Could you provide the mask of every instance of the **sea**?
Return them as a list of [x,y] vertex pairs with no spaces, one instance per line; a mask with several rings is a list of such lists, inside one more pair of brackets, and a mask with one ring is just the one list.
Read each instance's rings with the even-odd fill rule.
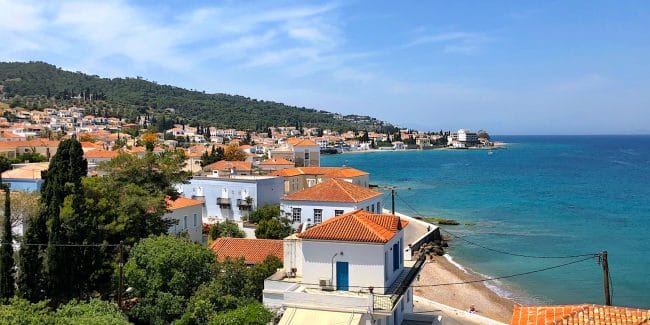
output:
[[[650,309],[650,136],[495,136],[493,140],[507,143],[506,148],[498,150],[425,150],[355,153],[321,156],[321,166],[350,166],[370,173],[370,182],[386,193],[383,206],[390,209],[391,202],[388,187],[395,186],[395,210],[411,216],[448,218],[460,221],[460,226],[441,226],[452,238],[448,252],[453,261],[472,271],[491,278],[506,277],[485,283],[489,288],[522,304],[568,304],[587,303],[604,304],[604,272],[598,258],[589,256],[607,250],[612,303],[616,305]],[[542,258],[540,257],[581,256],[562,258]]]

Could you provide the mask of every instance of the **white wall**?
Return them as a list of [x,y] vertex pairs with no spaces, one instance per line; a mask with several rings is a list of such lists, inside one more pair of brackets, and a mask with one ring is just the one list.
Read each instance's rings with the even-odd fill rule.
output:
[[[189,239],[200,244],[202,241],[202,229],[203,205],[195,205],[192,206],[176,209],[164,215],[164,218],[172,219],[177,221],[177,224],[170,227],[168,231],[171,234],[180,234],[184,232],[187,232]],[[187,217],[186,223],[185,221],[185,217]]]
[[[292,223],[294,227],[300,224],[308,223],[314,225],[314,209],[322,209],[322,220],[323,222],[335,216],[335,210],[343,210],[343,213],[351,212],[360,209],[367,209],[372,212],[374,207],[374,213],[381,213],[382,207],[381,207],[382,196],[378,196],[358,203],[354,202],[334,202],[312,201],[299,201],[281,200],[281,210],[287,218],[292,219],[293,208],[301,208],[301,221]],[[380,205],[379,209],[377,209],[378,202]]]
[[[267,177],[244,176],[235,178],[195,177],[187,184],[181,184],[179,187],[184,197],[191,197],[197,188],[202,187],[205,200],[205,204],[207,212],[206,218],[228,219],[237,221],[241,221],[242,215],[247,215],[250,211],[242,210],[238,207],[237,202],[238,198],[244,200],[248,195],[253,199],[251,209],[251,211],[262,205],[269,204],[279,204],[281,196],[283,195],[283,181],[281,177]],[[227,196],[230,200],[230,206],[223,208],[217,204],[217,198],[225,196],[227,192]]]

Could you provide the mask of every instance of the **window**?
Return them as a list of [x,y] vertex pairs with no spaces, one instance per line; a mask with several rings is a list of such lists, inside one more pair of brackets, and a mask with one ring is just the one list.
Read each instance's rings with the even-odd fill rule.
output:
[[380,202],[377,202],[377,209],[376,207],[377,213],[382,213]]
[[292,211],[292,220],[294,223],[297,222],[301,222],[301,209],[299,208],[293,208]]
[[197,221],[198,217],[197,219],[197,214],[193,214],[193,226],[196,227],[197,227]]
[[385,281],[388,280],[388,255],[388,251],[385,252],[384,261],[384,275]]
[[186,229],[187,227],[187,218],[189,217],[185,216],[183,218],[183,229]]
[[307,182],[308,187],[312,187],[316,184],[316,180],[314,179],[308,179]]
[[345,212],[342,210],[335,210],[335,216],[338,216],[343,214]]
[[372,211],[370,212],[375,213],[375,205],[373,205],[375,204],[371,205],[371,209]]
[[370,206],[367,206],[366,209],[366,211],[370,211]]
[[399,243],[395,243],[393,246],[393,271],[399,269],[399,263],[400,265],[399,258],[400,255],[399,250]]
[[400,250],[399,248],[400,255],[399,253],[400,266],[403,266],[403,262],[404,258],[403,254],[404,252],[402,248],[403,248],[403,239],[400,239],[399,246]]
[[314,209],[314,224],[318,224],[322,222],[322,209]]

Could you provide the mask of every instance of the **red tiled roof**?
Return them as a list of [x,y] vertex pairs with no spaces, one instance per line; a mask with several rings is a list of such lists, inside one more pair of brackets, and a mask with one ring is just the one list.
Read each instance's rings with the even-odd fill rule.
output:
[[167,209],[170,210],[174,210],[191,206],[200,205],[202,205],[204,202],[200,200],[192,199],[188,198],[180,197],[175,200],[171,200],[171,198],[167,197],[165,198]]
[[383,195],[382,193],[368,188],[364,187],[342,180],[333,178],[321,183],[317,184],[312,187],[287,195],[282,198],[283,200],[300,201],[351,202],[360,202]]
[[313,141],[308,139],[305,139],[293,144],[294,147],[319,147],[319,145]]
[[221,237],[215,240],[210,247],[217,256],[218,261],[222,261],[226,258],[236,259],[242,257],[243,257],[246,264],[253,264],[263,262],[267,256],[272,255],[277,257],[281,260],[283,260],[283,240],[262,239],[240,238]]
[[252,171],[252,163],[245,161],[226,161],[222,160],[205,166],[204,169],[207,170],[228,170],[234,167],[238,171]]
[[297,167],[293,168],[289,168],[274,172],[272,175],[277,176],[283,176],[288,177],[302,175],[322,175],[332,177],[345,178],[361,176],[368,175],[368,173],[360,170],[349,167]]
[[111,151],[96,149],[98,150],[94,150],[88,151],[84,153],[84,157],[87,159],[92,158],[113,158],[119,155],[119,151]]
[[385,243],[389,241],[402,229],[408,224],[408,221],[402,220],[398,217],[394,215],[384,214],[373,214],[364,210],[358,210],[335,217],[306,230],[297,236],[303,239],[330,240],[341,241],[380,243]]
[[538,306],[523,306],[515,305],[511,322],[512,325],[535,325],[576,324],[615,324],[628,325],[650,324],[650,310],[611,306],[587,304],[579,305]]
[[268,159],[261,162],[260,165],[294,165],[294,163],[283,158],[274,158],[272,159]]

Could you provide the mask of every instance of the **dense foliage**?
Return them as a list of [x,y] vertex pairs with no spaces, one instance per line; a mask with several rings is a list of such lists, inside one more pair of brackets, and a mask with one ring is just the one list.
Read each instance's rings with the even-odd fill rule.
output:
[[90,113],[96,115],[125,117],[133,120],[140,115],[150,115],[152,126],[168,128],[173,121],[184,121],[189,124],[264,131],[271,126],[319,127],[337,129],[380,129],[389,125],[370,117],[353,115],[343,116],[319,110],[295,107],[276,102],[262,101],[241,96],[222,94],[210,94],[156,83],[139,78],[102,78],[78,72],[65,71],[52,65],[41,62],[19,63],[0,63],[0,82],[4,87],[3,91],[10,106],[26,107],[30,109],[39,109],[58,105],[63,106],[77,104],[90,109]]
[[32,325],[37,324],[52,325],[56,324],[75,325],[89,324],[108,325],[130,324],[115,304],[97,299],[92,299],[86,302],[73,300],[54,311],[49,308],[46,301],[42,301],[37,303],[31,303],[25,299],[15,298],[5,305],[0,305],[0,325]]
[[224,220],[226,221],[216,223],[210,227],[209,232],[209,239],[214,240],[221,237],[245,238],[246,235],[244,231],[240,229],[238,225],[234,222],[229,220]]
[[279,204],[268,204],[257,208],[256,210],[250,213],[248,217],[248,221],[256,224],[263,220],[267,220],[280,217],[281,210]]
[[141,300],[129,311],[129,315],[139,320],[154,323],[166,323],[178,318],[183,314],[188,300],[194,293],[200,284],[210,281],[215,275],[215,256],[211,251],[184,238],[178,238],[171,236],[161,236],[144,239],[133,247],[129,261],[125,264],[125,277],[127,285],[135,289],[135,293]]

